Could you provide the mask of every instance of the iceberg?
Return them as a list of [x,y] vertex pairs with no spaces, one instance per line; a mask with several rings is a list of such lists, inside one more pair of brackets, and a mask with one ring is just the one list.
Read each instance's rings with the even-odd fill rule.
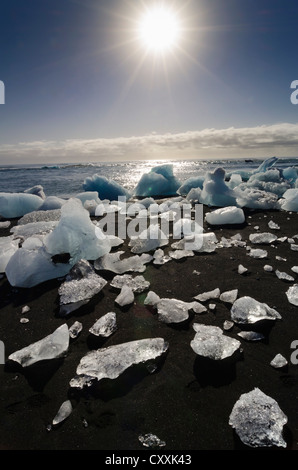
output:
[[45,192],[44,194],[43,186],[39,185],[36,185],[32,187],[25,190],[24,193],[33,194],[39,196],[42,200],[46,199]]
[[236,300],[233,305],[231,309],[231,318],[235,323],[246,324],[250,324],[265,320],[271,320],[281,319],[281,315],[274,309],[269,307],[266,303],[261,303],[249,296],[245,296]]
[[216,326],[207,326],[202,324],[194,323],[193,327],[196,333],[195,338],[190,342],[191,347],[196,354],[202,357],[208,358],[214,360],[222,360],[233,355],[236,351],[240,349],[241,345],[240,341],[230,337],[224,335],[222,329]]
[[239,207],[244,207],[252,209],[261,209],[265,210],[278,209],[278,196],[273,193],[261,190],[255,188],[247,187],[246,184],[240,184],[234,191],[236,195],[236,202]]
[[97,320],[89,330],[90,333],[96,336],[104,337],[108,337],[112,335],[117,329],[116,314],[115,312],[108,312],[108,313],[104,315],[98,320]]
[[11,354],[7,359],[19,363],[23,367],[28,367],[37,362],[42,361],[60,358],[66,356],[69,346],[69,332],[67,324],[64,324],[59,327],[51,334],[40,340]]
[[286,447],[287,445],[283,437],[283,427],[288,421],[287,417],[280,408],[276,401],[262,392],[259,388],[256,388],[248,393],[242,394],[239,399],[235,404],[229,418],[229,423],[235,430],[237,434],[243,443],[251,447],[270,447],[275,446],[282,447]]
[[43,202],[41,206],[40,205],[39,210],[43,211],[52,210],[56,210],[61,208],[67,201],[64,199],[60,198],[56,196],[48,196]]
[[4,273],[6,269],[6,267],[9,261],[16,251],[18,250],[19,246],[19,240],[14,240],[14,236],[7,236],[9,237],[4,237],[0,238],[0,273]]
[[226,207],[227,206],[236,206],[236,196],[234,192],[225,182],[225,170],[222,168],[218,168],[213,172],[207,172],[202,189],[199,200],[201,203],[210,206]]
[[21,217],[28,213],[39,209],[43,203],[43,200],[38,196],[33,194],[19,193],[10,193],[0,192],[0,215],[4,218],[10,219],[15,218]]
[[145,364],[160,357],[165,354],[168,349],[168,343],[162,338],[147,338],[133,341],[95,350],[88,353],[81,359],[76,371],[76,376],[70,382],[70,386],[81,389],[92,384],[95,380],[99,381],[103,379],[115,379],[120,376],[123,372],[132,366],[138,364]]
[[149,196],[153,197],[162,196],[172,196],[176,195],[179,188],[181,184],[176,178],[173,173],[173,165],[167,164],[152,168],[150,172],[142,175],[142,176],[134,191],[134,196],[139,197],[145,197]]
[[117,274],[123,274],[126,272],[143,272],[146,270],[146,266],[153,258],[152,256],[144,253],[140,256],[137,255],[123,259],[119,258],[126,252],[120,251],[115,253],[109,253],[103,256],[94,262],[94,266],[96,270],[105,270],[113,272]]
[[212,225],[238,224],[241,224],[245,222],[245,217],[244,213],[242,209],[235,206],[229,206],[222,208],[218,209],[206,214],[205,218],[206,222]]
[[113,180],[97,174],[95,174],[91,177],[88,177],[84,180],[83,187],[84,190],[90,192],[97,192],[99,199],[117,200],[119,196],[124,198],[129,199],[131,196],[129,192],[117,182]]
[[187,196],[192,189],[197,189],[198,187],[201,191],[203,188],[204,181],[205,179],[205,175],[200,175],[198,176],[189,178],[178,188],[177,193],[181,195],[182,196]]

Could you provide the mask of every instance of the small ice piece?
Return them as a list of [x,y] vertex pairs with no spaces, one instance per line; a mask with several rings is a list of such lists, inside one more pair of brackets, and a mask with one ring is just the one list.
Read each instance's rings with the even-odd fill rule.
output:
[[196,270],[195,271],[194,269],[193,274],[198,275],[200,275],[202,273]]
[[163,250],[162,249],[158,249],[154,252],[153,257],[153,264],[160,265],[162,265],[170,261],[171,261],[172,258],[169,256],[165,255]]
[[26,347],[11,354],[8,359],[19,363],[23,367],[27,367],[37,362],[47,360],[60,358],[65,356],[68,350],[69,344],[69,332],[67,324],[64,324],[57,328],[53,333],[38,341]]
[[89,330],[90,333],[96,336],[107,337],[111,336],[117,329],[116,317],[116,313],[114,312],[109,312],[103,316],[98,320],[94,323],[94,324]]
[[141,444],[145,447],[156,449],[157,448],[165,447],[166,445],[166,443],[158,438],[157,436],[150,433],[144,435],[140,435],[138,438]]
[[238,266],[238,272],[239,274],[243,274],[247,272],[249,270],[246,268],[241,264]]
[[115,301],[118,305],[123,306],[129,305],[133,303],[135,298],[134,297],[134,293],[131,287],[126,285],[124,285],[121,287],[121,291],[120,293],[115,300]]
[[140,254],[151,251],[155,251],[156,249],[166,245],[168,245],[169,241],[165,234],[162,232],[158,226],[159,225],[153,225],[149,226],[149,228],[141,232],[139,236],[133,237],[130,240],[129,245],[131,248],[131,252],[136,254]]
[[194,252],[191,250],[174,250],[176,251],[171,251],[169,252],[169,256],[174,259],[179,260],[187,257],[191,257],[194,256]]
[[123,285],[126,285],[131,288],[134,293],[140,293],[148,289],[150,285],[150,282],[146,281],[144,277],[141,275],[133,277],[134,276],[127,274],[123,274],[125,275],[116,275],[110,284],[110,286],[119,289],[121,289]]
[[163,298],[156,304],[158,315],[158,320],[164,323],[170,324],[171,323],[179,323],[184,321],[189,318],[189,310],[193,309],[197,313],[202,313],[202,309],[201,307],[205,308],[205,307],[196,302],[185,302],[180,300],[174,299]]
[[238,335],[239,336],[244,339],[248,341],[258,341],[264,339],[264,335],[258,332],[252,331],[241,331],[243,332],[239,332]]
[[281,368],[285,367],[288,363],[288,362],[284,356],[279,353],[272,359],[272,360],[270,363],[271,366],[275,368]]
[[227,320],[225,320],[223,326],[223,330],[228,331],[232,329],[234,325],[234,322]]
[[151,255],[145,254],[132,256],[124,259],[119,258],[126,252],[120,251],[115,253],[109,253],[95,261],[94,266],[96,270],[107,270],[113,272],[117,274],[123,274],[130,271],[137,272],[143,272],[147,269],[145,265],[153,259]]
[[11,233],[13,233],[15,239],[17,238],[21,238],[25,240],[38,235],[43,235],[48,234],[54,230],[57,226],[59,222],[57,221],[40,221],[38,222],[28,223],[25,225],[16,225],[11,229]]
[[268,227],[272,230],[280,230],[280,226],[277,224],[272,220],[271,219],[268,223]]
[[152,360],[159,358],[168,350],[168,343],[162,338],[147,338],[133,341],[95,350],[88,353],[81,359],[76,371],[76,376],[70,382],[70,387],[83,388],[90,385],[95,380],[99,381],[105,378],[114,379],[118,377],[126,370],[130,367],[137,364],[145,364]]
[[289,288],[286,293],[287,298],[290,303],[296,306],[298,306],[298,284],[295,284]]
[[144,301],[144,304],[147,305],[153,306],[157,305],[157,303],[161,300],[159,296],[155,293],[153,291],[149,291]]
[[276,260],[281,261],[285,261],[286,263],[287,259],[277,255],[276,258]]
[[287,239],[286,235],[285,237],[280,237],[276,240],[282,243],[286,241]]
[[254,230],[259,230],[259,226],[254,226]]
[[265,233],[261,233],[253,234],[249,235],[249,240],[254,244],[269,244],[273,242],[277,239],[277,236],[268,232],[263,232]]
[[291,276],[284,272],[280,272],[279,270],[276,270],[275,273],[278,278],[285,281],[292,282],[295,280],[294,277]]
[[242,209],[235,206],[227,206],[213,211],[206,214],[205,218],[206,222],[212,225],[216,225],[237,224],[241,224],[245,222],[245,217],[244,213]]
[[9,221],[3,221],[5,222],[0,222],[0,229],[4,229],[9,227],[11,224],[11,222]]
[[298,274],[298,266],[294,266],[290,269],[296,274]]
[[25,324],[29,322],[29,319],[24,317],[23,317],[21,318],[20,319],[20,323]]
[[222,302],[233,304],[237,298],[238,294],[238,289],[234,289],[222,293],[219,297]]
[[243,443],[251,447],[269,447],[273,446],[286,447],[287,445],[282,435],[283,427],[288,421],[287,417],[282,411],[276,401],[263,393],[260,389],[256,388],[248,393],[242,394],[239,399],[235,404],[229,418],[229,423],[235,430],[237,434]]
[[268,256],[268,252],[266,250],[258,249],[251,249],[247,255],[257,259],[262,259],[267,257]]
[[26,305],[27,306],[22,307],[22,309],[21,313],[24,314],[30,311],[30,307]]
[[17,193],[10,193],[0,192],[0,215],[4,218],[8,219],[21,217],[29,212],[37,210],[42,205],[43,201],[40,197],[33,194]]
[[269,272],[273,272],[273,267],[270,265],[264,265],[264,271]]
[[290,249],[293,251],[298,251],[298,245],[296,244],[291,244]]
[[9,261],[17,250],[18,250],[19,246],[19,240],[14,240],[12,235],[7,237],[1,237],[0,240],[0,273],[4,273],[7,265]]
[[211,303],[211,304],[208,305],[208,308],[213,311],[214,310],[216,309],[216,304]]
[[266,320],[272,320],[281,319],[281,315],[274,309],[269,307],[266,303],[261,303],[249,296],[245,296],[236,300],[233,305],[231,309],[231,318],[234,322],[242,324],[250,324],[255,323],[259,321]]
[[194,297],[197,300],[201,302],[204,302],[212,299],[216,299],[220,297],[220,289],[218,288],[215,289],[198,295]]
[[81,322],[75,321],[71,327],[69,329],[69,334],[72,339],[73,339],[77,338],[80,333],[81,332],[83,327]]
[[209,326],[201,324],[194,323],[193,327],[196,333],[195,338],[190,342],[191,347],[196,354],[200,356],[209,358],[215,360],[222,360],[233,355],[235,351],[239,350],[241,345],[240,341],[237,340],[224,335],[222,329],[218,327],[214,326]]
[[52,422],[53,427],[54,426],[59,424],[65,420],[72,412],[73,408],[70,400],[67,400],[63,402],[58,411]]

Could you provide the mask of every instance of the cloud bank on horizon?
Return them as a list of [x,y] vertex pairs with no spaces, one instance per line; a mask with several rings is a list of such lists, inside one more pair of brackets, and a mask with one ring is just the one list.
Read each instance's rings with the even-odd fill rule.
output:
[[222,158],[261,157],[270,155],[294,157],[298,155],[298,124],[284,123],[251,127],[217,129],[209,128],[201,130],[178,133],[152,134],[141,136],[110,138],[51,140],[32,141],[0,145],[0,164],[21,163],[25,160],[31,163],[46,162],[103,161],[107,160],[119,161],[141,159],[152,159],[215,158]]

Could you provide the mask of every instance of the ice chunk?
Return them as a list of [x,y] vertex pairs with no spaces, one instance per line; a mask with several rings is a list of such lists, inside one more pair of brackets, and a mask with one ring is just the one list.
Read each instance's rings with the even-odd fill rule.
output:
[[274,357],[270,363],[271,366],[275,368],[281,368],[285,367],[288,363],[288,362],[284,356],[283,356],[279,353]]
[[262,259],[267,257],[268,256],[268,252],[266,250],[258,249],[251,249],[247,255],[257,259]]
[[243,207],[254,209],[265,209],[263,210],[278,209],[278,197],[276,194],[269,192],[260,190],[255,188],[249,187],[245,184],[241,184],[235,188],[234,191],[238,197],[236,199],[238,206]]
[[42,205],[43,201],[39,196],[33,194],[19,193],[10,193],[0,192],[0,215],[4,218],[10,219],[13,218],[21,217],[30,212],[38,209]]
[[107,270],[118,274],[122,274],[129,271],[136,272],[144,272],[146,269],[146,264],[150,262],[153,258],[152,256],[144,253],[140,256],[137,255],[123,259],[119,259],[125,252],[120,250],[120,252],[112,253],[107,254],[95,261],[94,266],[96,270]]
[[193,203],[199,202],[200,200],[202,190],[199,188],[192,188],[187,195],[187,200]]
[[244,213],[242,209],[235,206],[227,206],[229,207],[220,208],[206,214],[205,219],[209,224],[214,225],[237,224],[241,224],[245,222],[245,217]]
[[269,307],[266,303],[261,303],[249,296],[245,296],[236,300],[233,305],[231,309],[231,318],[234,322],[242,324],[249,324],[264,320],[272,320],[281,319],[281,315],[274,309]]
[[215,288],[217,289],[200,294],[193,298],[201,302],[203,302],[207,301],[211,299],[216,299],[220,297],[220,290],[219,288]]
[[219,297],[222,302],[233,304],[237,298],[238,294],[238,289],[234,289],[222,293]]
[[144,304],[147,305],[156,306],[159,301],[161,300],[159,296],[155,293],[153,291],[149,291],[145,299]]
[[90,333],[96,336],[107,337],[111,336],[117,329],[116,317],[116,313],[114,312],[108,312],[108,313],[104,315],[98,320],[97,320],[89,330]]
[[210,206],[226,207],[227,206],[236,206],[236,195],[232,189],[225,183],[225,170],[222,168],[218,168],[213,172],[207,172],[204,182],[199,201],[203,204]]
[[167,237],[160,229],[157,225],[151,225],[148,229],[144,230],[140,235],[130,239],[129,245],[131,248],[132,253],[140,254],[145,252],[154,251],[158,248],[167,245],[169,241]]
[[66,202],[66,200],[58,197],[56,196],[48,196],[43,202],[41,206],[40,204],[39,210],[43,211],[52,210],[50,211],[60,209]]
[[68,350],[69,344],[69,332],[67,324],[64,324],[59,327],[51,334],[40,340],[11,354],[8,358],[9,360],[17,362],[23,367],[27,367],[37,362],[47,360],[60,358],[65,356]]
[[71,327],[69,328],[69,332],[70,338],[74,339],[78,337],[78,336],[82,330],[83,326],[81,322],[75,321]]
[[119,196],[129,199],[131,195],[127,190],[115,181],[111,179],[110,180],[103,176],[96,174],[95,173],[92,177],[88,177],[84,180],[83,187],[84,190],[89,192],[92,191],[97,191],[99,199],[117,200]]
[[235,404],[229,418],[229,423],[235,430],[237,434],[243,443],[251,447],[269,447],[273,446],[286,447],[287,445],[282,435],[283,427],[287,422],[287,417],[282,411],[276,401],[263,393],[260,389],[256,388],[248,393],[242,394],[239,399]]
[[264,339],[264,335],[261,333],[253,331],[241,331],[243,332],[239,332],[238,335],[239,336],[244,339],[248,341],[258,341]]
[[52,221],[44,222],[46,221],[42,221],[38,222],[28,223],[25,225],[18,225],[12,228],[10,232],[14,234],[14,238],[22,237],[25,241],[26,239],[35,235],[44,235],[49,233],[53,231],[56,226],[58,225],[58,221]]
[[225,320],[223,326],[223,330],[228,331],[232,329],[234,325],[234,322],[227,320]]
[[247,272],[249,270],[246,268],[241,264],[239,264],[238,268],[238,272],[239,274],[243,274]]
[[82,260],[74,266],[66,278],[65,282],[59,287],[58,292],[60,296],[60,314],[67,314],[75,310],[84,304],[86,304],[92,297],[100,292],[107,283],[105,279],[95,273],[91,265],[86,260]]
[[184,196],[188,195],[192,188],[198,188],[203,189],[203,184],[205,179],[205,175],[198,175],[200,176],[191,177],[186,180],[178,189],[177,191],[180,195]]
[[273,272],[273,267],[270,265],[264,265],[264,271],[269,272]]
[[61,209],[57,209],[53,210],[43,211],[37,210],[39,211],[33,211],[25,215],[18,220],[18,225],[25,225],[29,223],[42,222],[59,221],[61,216]]
[[277,236],[268,232],[263,232],[265,233],[261,233],[251,234],[249,236],[249,240],[254,244],[269,244],[273,242],[277,239]]
[[130,367],[137,364],[144,364],[160,357],[168,350],[168,345],[163,338],[149,338],[129,342],[116,345],[90,352],[82,358],[76,372],[77,376],[70,381],[70,386],[80,388],[90,385],[95,380],[99,381],[105,378],[114,379],[118,377],[126,370]]
[[196,333],[194,338],[190,344],[193,350],[197,355],[208,358],[214,360],[222,360],[233,355],[236,351],[240,349],[241,345],[240,341],[237,340],[224,335],[222,330],[218,327],[214,326],[208,326],[201,324],[195,323],[193,327]]
[[7,228],[11,225],[11,221],[2,221],[4,222],[0,222],[0,229],[5,229]]
[[16,251],[18,250],[19,246],[19,240],[14,240],[12,235],[7,237],[4,237],[0,238],[0,273],[4,273],[6,269],[6,267],[9,261]]
[[189,318],[189,310],[193,309],[192,310],[196,313],[202,313],[207,310],[204,306],[197,302],[186,302],[179,300],[175,299],[161,298],[155,305],[157,309],[158,315],[158,320],[164,323],[170,324],[171,323],[179,323],[185,321]]
[[281,209],[287,211],[291,211],[298,212],[298,188],[296,187],[297,188],[292,188],[287,190],[279,201],[279,204]]
[[286,293],[287,298],[290,303],[296,306],[298,306],[298,284],[295,284],[289,288]]
[[165,447],[166,443],[158,438],[157,436],[150,433],[144,435],[140,435],[138,438],[141,444],[145,447],[149,448],[156,449],[160,448]]
[[271,219],[268,223],[268,227],[272,230],[280,230],[280,226],[277,224],[272,220]]
[[298,274],[298,266],[294,266],[290,269],[296,274]]
[[22,307],[21,313],[24,314],[29,312],[30,311],[30,307],[26,305],[27,306]]
[[134,301],[134,293],[131,287],[126,285],[124,285],[121,287],[121,291],[120,293],[115,300],[116,304],[117,303],[121,306],[125,306],[133,303]]
[[176,194],[181,184],[176,178],[173,173],[173,165],[169,164],[162,165],[152,168],[150,172],[146,174],[143,174],[137,186],[134,191],[134,195],[137,197],[156,196],[172,196]]
[[196,234],[193,236],[186,236],[182,239],[174,243],[170,246],[174,249],[185,250],[190,250],[199,253],[204,253],[202,252],[209,253],[213,252],[216,250],[218,239],[217,241],[216,235],[212,232],[208,233]]
[[58,411],[52,422],[52,423],[54,426],[59,424],[64,421],[67,417],[69,417],[73,410],[72,405],[70,400],[67,400],[63,402]]
[[282,280],[290,282],[295,281],[294,277],[291,276],[284,272],[280,272],[279,270],[276,270],[275,273],[278,278]]
[[194,252],[191,250],[174,250],[176,251],[171,251],[169,252],[169,256],[173,259],[179,260],[184,258],[187,257],[192,257],[194,256]]
[[93,201],[97,204],[100,204],[101,202],[100,198],[98,196],[98,192],[96,191],[84,191],[86,192],[82,192],[75,195],[75,198],[80,199],[83,205],[87,202],[89,202]]
[[43,188],[44,187],[40,185],[36,185],[24,191],[24,193],[33,194],[38,196],[42,199],[44,200],[46,197]]
[[140,293],[148,289],[150,285],[150,282],[146,281],[144,277],[141,275],[133,277],[134,276],[127,274],[123,274],[125,275],[116,275],[110,284],[110,286],[115,288],[120,289],[125,285],[131,288],[134,293]]
[[171,261],[172,258],[169,256],[165,255],[163,250],[162,249],[158,249],[154,252],[153,257],[153,264],[160,265],[162,265],[170,261]]

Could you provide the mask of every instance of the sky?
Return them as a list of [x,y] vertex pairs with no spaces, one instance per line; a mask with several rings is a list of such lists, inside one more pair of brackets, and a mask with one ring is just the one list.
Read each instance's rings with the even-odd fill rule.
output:
[[[2,0],[0,23],[0,79],[5,87],[5,103],[0,105],[0,165],[13,163],[126,161],[139,159],[264,158],[272,156],[298,156],[298,106],[291,101],[293,81],[298,80],[297,52],[298,36],[298,3],[291,0],[147,0]],[[141,41],[138,30],[142,16],[161,4],[175,15],[179,26],[179,37],[174,45],[163,51],[153,51]]]

